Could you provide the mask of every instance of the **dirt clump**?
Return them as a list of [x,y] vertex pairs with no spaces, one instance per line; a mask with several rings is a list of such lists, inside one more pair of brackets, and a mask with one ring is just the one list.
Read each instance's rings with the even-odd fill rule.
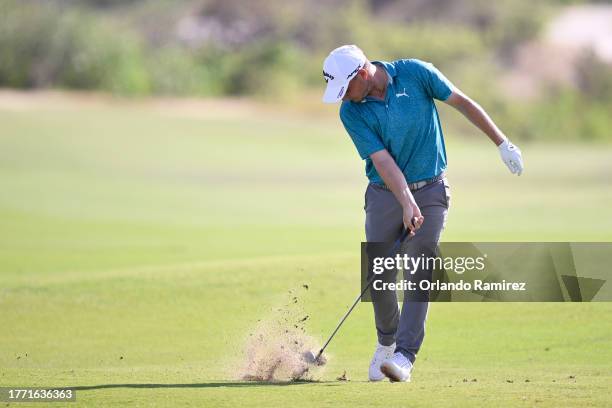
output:
[[244,350],[244,363],[240,373],[240,379],[250,381],[278,382],[304,380],[314,380],[316,375],[321,373],[322,367],[308,361],[305,355],[308,351],[317,352],[320,347],[320,342],[305,332],[305,322],[309,318],[300,305],[299,298],[292,290],[289,291],[290,299],[283,307],[274,309],[275,310],[270,318],[260,320],[257,325],[247,338]]

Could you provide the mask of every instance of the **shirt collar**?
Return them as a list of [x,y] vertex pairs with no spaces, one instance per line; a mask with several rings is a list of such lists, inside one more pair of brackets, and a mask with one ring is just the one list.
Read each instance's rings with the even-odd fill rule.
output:
[[[376,64],[380,69],[380,67],[384,68],[388,75],[389,80],[388,83],[389,85],[393,84],[394,80],[395,79],[393,78],[397,76],[397,72],[396,69],[394,65],[388,62],[375,60],[376,61],[371,61],[372,64]],[[364,103],[367,102],[371,100],[376,101],[380,101],[377,99],[366,96],[360,103]]]
[[395,66],[391,63],[384,61],[371,61],[372,64],[375,64],[384,68],[389,75],[389,82],[393,84],[393,78],[397,76],[397,72]]

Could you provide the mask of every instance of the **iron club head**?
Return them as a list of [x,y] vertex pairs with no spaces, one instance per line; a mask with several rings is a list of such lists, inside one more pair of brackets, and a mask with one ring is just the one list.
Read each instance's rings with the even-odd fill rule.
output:
[[326,364],[327,360],[325,356],[322,354],[315,354],[313,351],[309,350],[303,353],[303,355],[304,361],[309,364],[314,364],[318,366],[322,366]]

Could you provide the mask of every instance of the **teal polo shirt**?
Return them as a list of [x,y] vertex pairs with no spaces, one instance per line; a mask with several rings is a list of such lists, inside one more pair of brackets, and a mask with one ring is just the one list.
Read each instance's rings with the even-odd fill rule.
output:
[[389,80],[384,101],[369,96],[360,102],[344,101],[340,108],[340,119],[356,147],[359,154],[366,162],[366,174],[370,182],[383,185],[384,182],[373,165],[370,155],[386,148],[405,176],[407,181],[411,183],[432,178],[438,175],[447,168],[447,160],[442,130],[434,99],[445,101],[452,93],[453,85],[440,71],[431,64],[415,59],[402,59],[391,62],[373,61],[379,69],[384,68],[388,74]]

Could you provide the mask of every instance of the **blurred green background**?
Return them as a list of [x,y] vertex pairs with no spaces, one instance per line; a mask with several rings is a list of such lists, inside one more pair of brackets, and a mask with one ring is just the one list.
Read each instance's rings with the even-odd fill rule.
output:
[[[359,44],[371,59],[420,58],[434,63],[460,88],[480,101],[514,140],[588,140],[609,141],[612,105],[612,52],[610,48],[610,10],[607,2],[594,3],[559,0],[524,1],[444,0],[431,1],[359,0],[310,1],[234,0],[125,0],[0,0],[0,86],[27,89],[52,88],[100,90],[122,95],[185,95],[196,96],[247,95],[274,101],[301,101],[308,90],[322,88],[321,65],[329,50],[345,43]],[[462,130],[462,122],[450,117],[446,122],[454,129]]]

